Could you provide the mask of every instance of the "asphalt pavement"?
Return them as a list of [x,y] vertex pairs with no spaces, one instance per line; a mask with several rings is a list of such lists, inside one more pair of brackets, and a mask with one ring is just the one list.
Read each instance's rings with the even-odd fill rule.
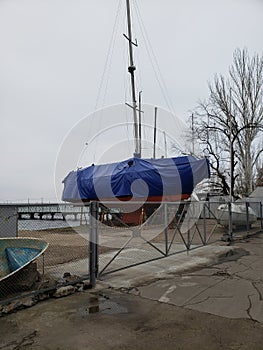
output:
[[163,259],[141,265],[106,276],[101,282],[113,288],[127,291],[145,298],[211,314],[231,318],[248,318],[263,323],[263,234],[259,233],[250,237],[245,237],[234,240],[231,244],[209,245],[189,252],[171,256]]
[[263,349],[263,233],[237,239],[230,244],[223,242],[179,254],[106,275],[98,281],[95,289],[77,293],[60,299],[53,298],[39,303],[34,306],[0,318],[0,349],[10,350],[25,349],[67,350],[140,349],[202,349],[217,350],[221,349],[244,350]]

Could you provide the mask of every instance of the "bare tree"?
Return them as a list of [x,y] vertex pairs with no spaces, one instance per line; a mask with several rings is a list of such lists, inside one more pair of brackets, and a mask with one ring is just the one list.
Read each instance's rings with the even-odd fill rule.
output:
[[[215,75],[213,83],[209,83],[209,98],[205,101],[199,103],[197,113],[200,119],[197,128],[200,137],[206,144],[208,151],[211,156],[211,164],[223,182],[228,180],[229,185],[224,184],[224,188],[233,196],[235,183],[237,178],[242,185],[244,195],[248,195],[253,189],[256,165],[263,151],[262,147],[259,147],[259,136],[262,135],[263,113],[263,55],[260,56],[256,54],[250,58],[247,49],[242,50],[238,49],[234,51],[233,62],[229,69],[229,74],[227,78],[221,75]],[[229,170],[227,174],[226,169]]]
[[245,128],[237,139],[238,149],[237,155],[240,162],[240,168],[243,173],[244,194],[249,194],[253,189],[253,180],[255,173],[254,171],[258,160],[263,150],[255,141],[262,130],[261,126],[263,122],[263,56],[255,55],[250,58],[247,50],[236,50],[234,57],[234,62],[229,71],[232,84],[233,98],[232,96],[235,116],[240,122],[241,126],[250,125],[253,127]]
[[263,164],[258,170],[257,175],[256,182],[256,186],[263,186]]

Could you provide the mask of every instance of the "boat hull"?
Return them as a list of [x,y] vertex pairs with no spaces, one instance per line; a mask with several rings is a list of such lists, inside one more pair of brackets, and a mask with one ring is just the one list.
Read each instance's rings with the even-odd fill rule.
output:
[[0,282],[1,282],[12,276],[16,274],[34,261],[40,256],[44,253],[48,246],[48,243],[42,240],[33,238],[0,238]]
[[[254,212],[252,208],[248,207],[248,213],[245,205],[241,205],[232,203],[231,206],[232,221],[232,225],[236,226],[237,227],[241,226],[245,226],[248,224],[250,225],[257,221],[257,216],[255,212]],[[217,210],[218,214],[218,220],[221,225],[225,227],[229,227],[229,213],[228,204],[221,204],[218,208]]]
[[[62,200],[75,203],[95,201],[99,201],[106,204],[107,208],[119,208],[122,221],[127,224],[137,225],[143,222],[151,213],[149,206],[150,203],[155,203],[152,207],[152,213],[156,208],[157,203],[166,202],[175,202],[184,200],[190,197],[196,184],[210,176],[209,163],[207,159],[197,159],[191,156],[183,156],[183,157],[152,159],[146,159],[132,158],[121,162],[101,165],[95,165],[69,173],[67,177],[63,180],[64,186]],[[139,210],[138,203],[142,203]],[[134,210],[131,209],[135,202]],[[143,214],[147,212],[146,216]]]
[[63,181],[64,187],[62,196],[62,200],[70,202],[98,200],[107,200],[112,201],[116,199],[131,199],[140,201],[162,201],[166,198],[181,199],[181,196],[190,195],[197,183],[210,176],[209,167],[209,163],[207,159],[197,159],[191,156],[184,156],[182,157],[155,159],[143,159],[133,158],[117,163],[90,166],[86,168],[70,172]]

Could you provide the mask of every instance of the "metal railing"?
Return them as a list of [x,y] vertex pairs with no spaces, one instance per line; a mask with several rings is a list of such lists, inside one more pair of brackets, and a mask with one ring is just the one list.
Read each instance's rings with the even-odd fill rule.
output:
[[[101,211],[112,216],[112,220],[119,223],[119,228],[108,227],[107,224],[100,215],[99,205],[98,203],[93,215],[96,215],[96,224],[93,228],[92,234],[96,243],[93,248],[98,251],[97,244],[104,254],[94,254],[95,261],[91,264],[96,267],[94,274],[101,279],[106,274],[115,272],[123,269],[154,260],[160,259],[169,255],[175,254],[209,244],[221,241],[232,241],[237,235],[252,233],[262,229],[262,203],[254,203],[258,208],[256,217],[251,217],[251,211],[248,203],[238,205],[244,211],[236,214],[231,203],[225,203],[220,211],[218,209],[220,202],[187,202],[169,203],[154,203],[144,204],[143,208],[137,211],[137,215],[152,211],[151,215],[135,226],[127,225],[127,213],[129,213],[129,204],[120,207],[118,213],[112,214],[110,208],[115,204],[107,202]],[[106,251],[110,246],[112,250]],[[131,204],[136,206],[136,201]],[[136,223],[136,218],[132,218]]]

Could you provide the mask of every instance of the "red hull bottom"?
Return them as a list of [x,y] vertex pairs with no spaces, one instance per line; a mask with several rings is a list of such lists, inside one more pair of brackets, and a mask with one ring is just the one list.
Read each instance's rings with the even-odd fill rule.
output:
[[[134,199],[131,197],[121,197],[104,199],[100,200],[107,208],[116,208],[120,209],[120,214],[117,221],[113,219],[112,221],[107,219],[105,221],[105,213],[103,209],[99,216],[99,220],[103,223],[114,225],[114,221],[118,227],[121,223],[131,226],[135,226],[140,225],[159,207],[162,202],[179,202],[188,199],[192,194],[177,194],[179,195],[158,196],[154,196],[148,197],[146,201],[143,199],[142,204],[138,210],[137,208],[140,203],[140,199]],[[88,200],[82,200],[81,203],[89,202],[93,201],[92,199]],[[131,208],[134,204],[134,210]],[[96,201],[99,199],[93,199]],[[77,201],[74,203],[80,203]]]
[[[162,202],[179,202],[188,199],[190,196],[190,194],[185,194],[183,195],[173,195],[162,197],[164,196],[153,196],[148,198],[142,205],[139,209],[136,209],[140,200],[133,199],[130,197],[124,197],[116,199],[118,203],[117,207],[121,209],[121,213],[119,219],[125,224],[131,226],[136,226],[140,225],[159,207]],[[108,206],[112,208],[116,208],[112,200],[111,200]],[[132,202],[134,202],[135,208],[132,212]],[[125,203],[129,201],[129,204],[125,204]],[[104,200],[105,203],[108,200]],[[124,202],[123,204],[119,202]]]

